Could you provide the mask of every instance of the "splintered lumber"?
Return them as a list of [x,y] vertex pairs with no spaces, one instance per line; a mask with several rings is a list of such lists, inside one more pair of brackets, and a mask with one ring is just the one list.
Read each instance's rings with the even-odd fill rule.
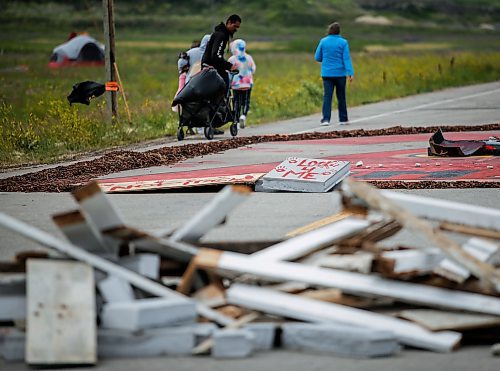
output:
[[120,226],[118,227],[103,231],[103,235],[113,238],[113,239],[122,243],[128,243],[143,251],[153,252],[165,257],[174,259],[183,262],[189,262],[193,256],[197,255],[198,248],[184,243],[180,241],[174,241],[170,239],[157,237],[148,233],[126,226]]
[[329,225],[325,226],[307,233],[294,237],[250,255],[252,259],[260,261],[268,261],[295,260],[324,247],[329,246],[340,240],[342,240],[361,231],[370,225],[369,221],[363,219],[353,218],[348,218]]
[[455,330],[457,331],[496,326],[500,326],[500,317],[482,314],[476,314],[455,312],[427,309],[411,309],[401,311],[396,314],[399,317],[416,323],[432,331],[449,330]]
[[[445,255],[466,268],[473,274],[484,282],[492,286],[498,291],[500,291],[500,275],[491,265],[481,261],[465,251],[454,241],[436,229],[428,222],[419,218],[399,204],[383,195],[388,193],[382,193],[376,188],[364,182],[359,182],[349,178],[344,181],[345,186],[358,197],[362,199],[372,207],[379,210],[397,220],[401,225],[426,237],[433,243],[442,250]],[[476,216],[465,214],[465,210],[455,209],[453,215],[464,213],[464,219],[472,219]],[[500,211],[492,210],[496,212],[497,221],[500,220]],[[481,212],[476,212],[478,218],[480,218]],[[413,200],[412,206],[417,204],[416,200]],[[430,204],[425,208],[432,209]]]
[[387,276],[416,275],[421,275],[430,273],[443,258],[443,256],[438,249],[428,250],[406,249],[404,250],[395,250],[382,252],[377,260],[378,271]]
[[193,243],[197,242],[201,237],[213,228],[223,222],[230,212],[251,194],[251,188],[239,185],[227,186],[221,191],[201,210],[182,227],[173,233],[170,239],[174,241],[183,241]]
[[448,352],[455,348],[461,340],[461,334],[450,331],[434,333],[410,322],[368,311],[302,297],[291,294],[282,293],[269,289],[240,284],[234,284],[226,291],[229,302],[266,313],[273,314],[309,322],[324,323],[344,323],[374,329],[390,330],[401,343],[408,345],[440,352]]
[[[87,263],[98,269],[107,273],[123,279],[135,286],[151,294],[161,297],[181,297],[186,300],[190,300],[183,295],[162,285],[107,260],[86,251],[72,244],[58,239],[45,232],[38,229],[26,223],[20,221],[3,213],[0,213],[0,224],[6,228],[27,238],[39,243],[44,246],[54,249],[73,258]],[[201,304],[197,304],[197,310],[200,315],[224,325],[231,323],[232,319],[222,315],[211,309]]]
[[26,360],[27,364],[40,365],[68,365],[95,364],[97,359],[96,351],[95,288],[93,270],[89,265],[72,261],[48,260],[35,260],[28,260],[27,291],[28,303]]
[[500,298],[472,293],[398,281],[375,276],[305,265],[293,262],[258,260],[258,265],[253,258],[247,255],[229,252],[223,252],[206,249],[201,249],[196,259],[198,269],[216,270],[220,275],[229,272],[247,274],[274,281],[286,281],[301,282],[321,287],[336,288],[340,289],[344,292],[356,295],[369,296],[380,296],[393,298],[405,302],[491,314],[500,315]]
[[[468,253],[472,255],[479,260],[486,263],[492,256],[496,254],[499,249],[498,245],[487,240],[476,238],[472,238],[462,245],[462,248]],[[434,268],[434,273],[456,282],[462,283],[469,278],[470,274],[469,270],[449,259],[445,259],[440,262],[438,266]]]
[[[496,209],[466,204],[434,198],[413,195],[387,190],[381,190],[380,192],[384,198],[389,199],[400,206],[405,208],[415,215],[429,219],[492,230],[500,232],[500,210]],[[351,180],[347,183],[351,184],[353,181]]]
[[402,228],[400,224],[393,220],[387,221],[383,220],[374,224],[357,234],[344,240],[339,242],[339,245],[344,246],[350,246],[360,248],[366,248],[368,244],[373,244],[379,241],[392,236],[399,232]]

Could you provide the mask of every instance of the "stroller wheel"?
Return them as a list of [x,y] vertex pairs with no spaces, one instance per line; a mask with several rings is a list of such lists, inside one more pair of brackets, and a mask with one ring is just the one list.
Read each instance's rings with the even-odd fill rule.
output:
[[204,134],[205,136],[208,140],[212,140],[214,137],[214,131],[213,127],[209,126],[208,126],[204,128]]
[[184,131],[182,127],[179,127],[178,131],[177,132],[177,137],[178,141],[182,141],[184,138]]
[[237,136],[238,132],[238,127],[237,123],[232,123],[234,124],[231,124],[230,128],[230,132],[233,137]]

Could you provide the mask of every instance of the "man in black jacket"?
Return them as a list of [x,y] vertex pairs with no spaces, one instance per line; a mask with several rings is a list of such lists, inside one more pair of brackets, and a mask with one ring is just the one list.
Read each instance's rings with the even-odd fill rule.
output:
[[221,23],[215,27],[215,31],[211,36],[202,58],[202,64],[207,64],[215,68],[226,84],[226,88],[229,88],[229,79],[227,71],[234,69],[231,63],[230,63],[224,59],[224,55],[227,44],[229,40],[239,28],[241,23],[241,19],[239,15],[233,14],[227,19],[225,24]]

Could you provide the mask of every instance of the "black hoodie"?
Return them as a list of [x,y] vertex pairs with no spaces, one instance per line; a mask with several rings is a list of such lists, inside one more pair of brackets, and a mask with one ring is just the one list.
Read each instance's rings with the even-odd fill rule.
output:
[[207,64],[213,66],[222,77],[226,70],[231,70],[232,64],[228,62],[224,58],[224,53],[228,42],[231,35],[224,24],[222,22],[215,27],[215,32],[211,36],[204,53],[202,59],[202,64]]

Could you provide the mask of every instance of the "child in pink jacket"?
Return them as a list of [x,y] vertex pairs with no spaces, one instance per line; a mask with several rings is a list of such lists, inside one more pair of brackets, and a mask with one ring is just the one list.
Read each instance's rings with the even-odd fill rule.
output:
[[230,46],[233,56],[230,57],[228,61],[240,72],[234,76],[231,85],[235,102],[235,118],[240,128],[244,128],[249,108],[251,91],[254,83],[253,80],[253,75],[256,70],[256,66],[252,57],[245,51],[246,47],[245,41],[241,39],[237,39],[232,42]]

